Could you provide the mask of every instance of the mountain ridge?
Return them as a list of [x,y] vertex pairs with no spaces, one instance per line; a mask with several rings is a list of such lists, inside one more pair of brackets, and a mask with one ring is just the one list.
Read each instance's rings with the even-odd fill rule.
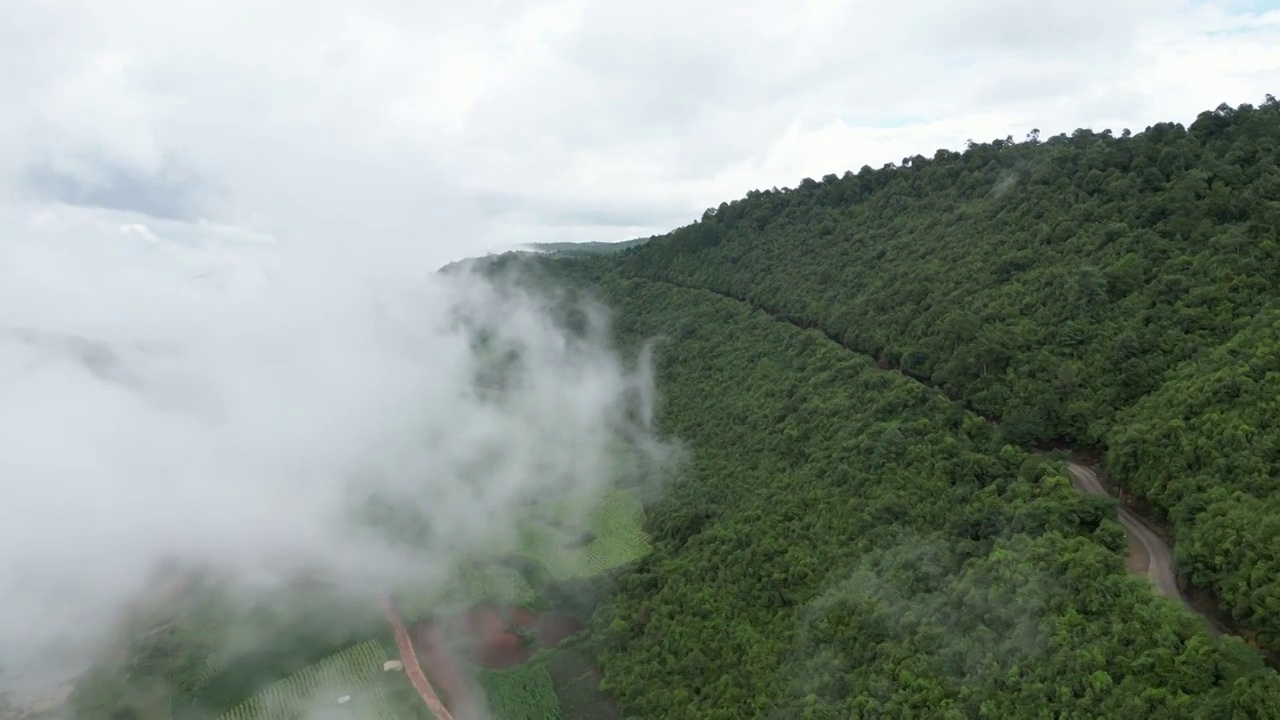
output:
[[[699,221],[599,263],[623,275],[721,291],[803,327],[819,327],[842,343],[935,382],[985,415],[1003,418],[1014,438],[1025,444],[1055,440],[1106,449],[1115,482],[1147,499],[1176,528],[1180,556],[1197,584],[1213,588],[1272,648],[1280,638],[1280,590],[1264,579],[1280,573],[1280,528],[1256,528],[1280,486],[1280,452],[1268,440],[1251,448],[1247,439],[1271,437],[1278,418],[1248,390],[1264,395],[1273,373],[1267,359],[1280,296],[1268,288],[1280,269],[1280,168],[1276,165],[1280,107],[1270,95],[1264,105],[1208,110],[1188,127],[1163,122],[1137,134],[1086,131],[1020,143],[999,140],[889,168],[802,181],[794,190],[756,192],[707,212]],[[1188,451],[1165,447],[1196,411],[1177,407],[1201,376],[1199,363],[1215,369],[1224,397],[1199,396],[1198,403],[1225,418],[1237,458],[1216,460],[1224,478],[1216,492],[1198,456],[1215,442],[1191,439]],[[1214,560],[1212,547],[1228,532],[1250,539],[1252,569]],[[1192,527],[1203,512],[1221,517],[1212,538]],[[1250,365],[1229,361],[1244,351],[1259,358]],[[1163,476],[1195,477],[1171,489]],[[1212,422],[1201,421],[1199,436],[1213,438]],[[1253,368],[1238,378],[1226,368]]]

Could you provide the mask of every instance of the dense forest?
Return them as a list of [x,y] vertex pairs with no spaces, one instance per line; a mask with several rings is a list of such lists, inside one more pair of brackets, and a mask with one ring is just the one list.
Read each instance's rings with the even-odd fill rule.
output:
[[664,429],[686,440],[694,451],[686,474],[650,512],[655,552],[619,579],[596,611],[588,637],[605,671],[604,689],[617,697],[628,718],[877,717],[1279,717],[1280,679],[1238,637],[1212,638],[1198,619],[1125,572],[1123,534],[1109,501],[1075,493],[1060,462],[1039,458],[1009,443],[1002,432],[937,391],[847,351],[815,330],[803,330],[715,293],[614,275],[593,277],[598,293],[617,309],[618,334],[629,344],[657,337]]
[[756,191],[706,212],[700,221],[616,255],[589,260],[588,275],[636,278],[707,290],[763,310],[780,320],[821,331],[846,346],[921,377],[990,419],[1000,420],[1006,436],[1024,446],[1052,440],[1104,451],[1112,480],[1172,529],[1179,563],[1191,585],[1208,590],[1265,647],[1280,647],[1280,418],[1277,406],[1280,337],[1280,104],[1269,94],[1261,106],[1217,107],[1189,124],[1160,123],[1138,133],[1083,130],[1044,139],[1033,129],[1022,142],[1009,138],[872,169],[804,180],[794,189]]

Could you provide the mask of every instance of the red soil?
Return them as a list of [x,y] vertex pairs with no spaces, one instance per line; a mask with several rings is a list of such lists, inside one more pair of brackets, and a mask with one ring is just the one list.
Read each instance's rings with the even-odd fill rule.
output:
[[573,615],[563,612],[548,612],[537,617],[534,629],[536,633],[539,648],[550,648],[555,646],[565,639],[585,628],[583,622]]
[[474,706],[475,702],[465,676],[455,662],[441,627],[433,623],[418,623],[411,629],[415,645],[421,649],[420,657],[425,671],[434,685],[440,689],[445,705],[461,715]]
[[[421,621],[411,631],[420,650],[427,673],[447,698],[446,705],[458,711],[465,706],[469,709],[474,707],[474,699],[469,691],[466,676],[458,661],[460,657],[476,665],[490,669],[504,669],[514,667],[528,661],[537,650],[554,646],[583,627],[582,622],[568,613],[552,612],[537,614],[525,608],[500,608],[490,605],[478,605],[455,615]],[[513,628],[531,636],[532,641],[527,644]]]
[[[549,612],[537,614],[526,608],[508,608],[504,611],[489,605],[480,605],[470,609],[465,617],[471,648],[471,660],[484,668],[499,669],[513,667],[529,660],[537,650],[552,648],[584,626],[576,617],[564,612]],[[525,644],[514,629],[531,636],[532,642]]]

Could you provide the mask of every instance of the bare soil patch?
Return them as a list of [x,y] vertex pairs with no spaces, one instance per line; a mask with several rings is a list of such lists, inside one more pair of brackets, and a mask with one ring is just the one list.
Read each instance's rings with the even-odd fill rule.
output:
[[456,711],[474,705],[475,701],[464,663],[492,670],[510,669],[529,661],[538,650],[551,648],[583,628],[583,622],[572,614],[557,611],[537,612],[521,607],[502,607],[482,603],[454,615],[426,619],[415,624],[411,632],[428,677],[446,698],[445,705]]

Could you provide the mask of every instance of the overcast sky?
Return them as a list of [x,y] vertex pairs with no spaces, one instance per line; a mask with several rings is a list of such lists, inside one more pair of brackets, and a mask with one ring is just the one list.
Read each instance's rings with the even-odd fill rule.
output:
[[1082,126],[1139,129],[1162,119],[1186,122],[1223,101],[1260,103],[1265,93],[1280,94],[1280,0],[1098,0],[1029,4],[1012,0],[733,0],[606,2],[587,0],[424,2],[420,0],[217,0],[0,0],[0,185],[13,218],[32,217],[33,203],[60,202],[139,214],[40,207],[41,222],[94,222],[162,236],[231,235],[351,248],[370,245],[412,247],[423,262],[434,264],[525,241],[618,240],[665,231],[749,190],[886,162],[1039,128],[1048,135]]

